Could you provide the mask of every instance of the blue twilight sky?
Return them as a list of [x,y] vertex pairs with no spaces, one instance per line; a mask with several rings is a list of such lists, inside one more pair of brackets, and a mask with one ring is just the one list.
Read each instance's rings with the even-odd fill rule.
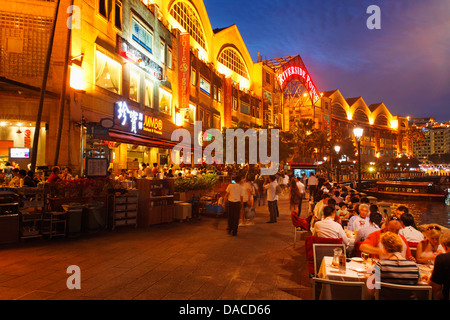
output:
[[[362,96],[367,104],[384,102],[393,115],[420,117],[434,116],[437,121],[450,121],[450,0],[204,0],[212,28],[221,28],[236,24],[246,44],[251,57],[256,61],[258,51],[266,59],[300,54],[319,91],[339,89],[345,98]],[[365,24],[370,15],[365,12],[370,5],[378,5],[381,10],[381,30],[369,30]]]

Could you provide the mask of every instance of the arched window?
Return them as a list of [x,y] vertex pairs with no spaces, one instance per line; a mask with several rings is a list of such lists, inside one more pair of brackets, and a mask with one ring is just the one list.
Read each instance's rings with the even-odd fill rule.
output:
[[204,35],[202,29],[201,24],[194,10],[188,5],[182,2],[178,2],[171,8],[170,13],[181,26],[190,34],[192,38],[206,50],[206,44]]
[[239,53],[235,50],[231,48],[227,48],[223,50],[222,51],[218,57],[218,61],[231,70],[247,79],[249,79],[246,66],[245,65],[241,58]]
[[361,122],[369,123],[369,120],[366,113],[365,112],[362,108],[358,108],[355,112],[353,116],[353,120]]
[[345,119],[346,121],[347,117],[347,114],[343,107],[341,105],[337,104],[333,104],[332,107],[332,116],[337,117],[335,118]]
[[387,117],[383,114],[379,114],[376,119],[375,121],[375,125],[384,126],[388,126],[388,121]]

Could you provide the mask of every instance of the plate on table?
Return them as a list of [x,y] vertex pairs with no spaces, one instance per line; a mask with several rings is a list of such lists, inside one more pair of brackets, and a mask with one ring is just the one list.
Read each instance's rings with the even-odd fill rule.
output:
[[358,257],[352,257],[351,260],[355,262],[362,263],[364,260],[362,258]]

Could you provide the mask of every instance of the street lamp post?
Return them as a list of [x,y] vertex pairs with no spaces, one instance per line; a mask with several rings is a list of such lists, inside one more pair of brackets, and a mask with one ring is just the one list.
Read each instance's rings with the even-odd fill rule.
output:
[[339,182],[339,170],[338,166],[340,166],[339,157],[340,146],[336,145],[334,148],[336,152],[337,156],[337,160],[336,163],[337,161],[336,170],[336,178],[338,184]]
[[361,189],[361,143],[360,141],[363,134],[363,129],[361,128],[356,128],[352,131],[354,131],[354,134],[357,141],[358,159],[358,180],[357,189],[360,193]]

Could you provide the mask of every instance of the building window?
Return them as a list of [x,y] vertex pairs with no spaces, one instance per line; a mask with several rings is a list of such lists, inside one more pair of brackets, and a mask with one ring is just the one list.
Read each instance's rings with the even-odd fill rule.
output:
[[237,111],[237,105],[238,107],[237,99],[233,98],[233,110],[236,111]]
[[217,100],[217,86],[214,85],[213,88],[213,99],[216,100]]
[[247,69],[239,53],[234,49],[230,48],[226,48],[221,52],[219,56],[218,61],[225,66],[236,73],[247,79],[249,79]]
[[200,77],[200,90],[205,93],[205,94],[210,95],[211,91],[210,93],[210,83],[206,80],[204,78]]
[[191,84],[194,86],[196,86],[196,71],[195,69],[191,69]]
[[241,102],[240,105],[240,112],[245,114],[250,115],[250,112],[249,105],[245,103]]
[[221,102],[221,91],[219,88],[218,92],[217,101],[220,102]]
[[139,101],[139,94],[140,74],[138,70],[133,68],[130,68],[130,78],[129,93],[129,97],[130,99],[135,101]]
[[145,96],[145,106],[151,108],[153,108],[153,93],[154,91],[153,82],[147,78],[145,80],[145,92],[144,90]]
[[98,86],[115,93],[120,94],[122,74],[122,66],[120,62],[118,62],[105,54],[97,50],[96,52],[95,69],[95,84]]
[[131,36],[134,41],[149,52],[152,53],[152,49],[153,37],[152,33],[134,18],[132,20],[132,34]]
[[175,19],[190,35],[199,45],[206,50],[206,45],[201,25],[194,10],[190,6],[185,3],[180,1],[175,4],[170,11],[170,13]]
[[115,21],[114,21],[116,29],[122,30],[122,2],[118,0],[116,0],[115,3]]
[[173,57],[172,49],[168,48],[167,63],[167,67],[170,69],[172,69],[172,55]]
[[266,72],[266,83],[269,84],[271,83],[271,79],[270,74],[269,72]]
[[172,99],[172,94],[169,92],[161,88],[159,90],[159,109],[160,111],[170,115],[172,114],[172,109],[171,105]]
[[165,42],[161,40],[160,43],[160,60],[164,65],[165,63]]
[[99,14],[106,18],[107,16],[107,7],[106,0],[99,0]]

